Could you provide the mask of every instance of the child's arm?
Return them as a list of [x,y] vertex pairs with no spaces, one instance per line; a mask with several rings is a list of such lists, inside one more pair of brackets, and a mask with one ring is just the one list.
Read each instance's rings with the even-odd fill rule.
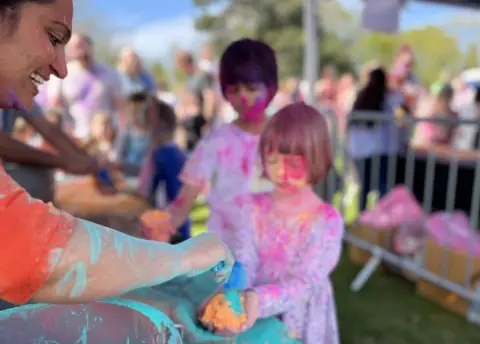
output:
[[174,201],[170,204],[169,211],[171,217],[170,224],[172,228],[178,228],[184,224],[192,207],[193,207],[198,196],[212,180],[213,172],[218,166],[216,152],[219,143],[215,139],[213,135],[208,135],[199,143],[186,163],[179,177],[180,181],[182,181],[183,185]]
[[332,210],[331,217],[327,217],[316,222],[305,248],[299,252],[297,267],[291,268],[294,273],[289,279],[280,284],[271,284],[256,286],[253,290],[258,294],[259,302],[259,317],[263,318],[281,314],[291,309],[300,302],[306,302],[317,288],[322,288],[326,285],[328,277],[339,261],[341,251],[343,228],[344,228],[343,221],[338,213]]

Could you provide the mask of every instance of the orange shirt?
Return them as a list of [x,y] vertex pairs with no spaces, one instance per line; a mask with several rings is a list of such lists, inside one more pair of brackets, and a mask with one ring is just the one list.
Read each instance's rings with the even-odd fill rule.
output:
[[49,278],[65,247],[72,233],[75,218],[57,209],[50,204],[46,204],[30,197],[28,193],[14,182],[6,173],[0,162],[0,298],[12,303],[21,304],[26,303]]

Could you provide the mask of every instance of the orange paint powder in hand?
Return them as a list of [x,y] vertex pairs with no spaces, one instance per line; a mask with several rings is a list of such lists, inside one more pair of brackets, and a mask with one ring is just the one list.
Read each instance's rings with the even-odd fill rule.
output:
[[158,241],[163,242],[169,242],[171,236],[173,232],[169,221],[170,219],[170,214],[165,211],[161,211],[154,209],[148,210],[141,215],[140,220],[142,227],[142,233],[146,239]]
[[[207,305],[201,318],[201,323],[206,324],[213,325],[215,329],[221,330],[226,328],[239,329],[245,324],[247,317],[244,311],[244,297],[237,291],[229,291],[228,299],[224,293],[221,293],[213,297]],[[240,300],[242,311],[237,313],[232,307],[232,301],[227,300],[232,297],[239,298]]]

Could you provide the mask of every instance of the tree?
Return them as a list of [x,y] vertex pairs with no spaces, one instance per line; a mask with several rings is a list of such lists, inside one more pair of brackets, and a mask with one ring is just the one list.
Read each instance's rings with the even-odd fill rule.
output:
[[169,82],[169,77],[167,71],[164,67],[161,62],[155,62],[150,66],[149,70],[150,70],[152,75],[156,81],[161,81],[167,84],[168,86]]
[[465,59],[464,61],[465,67],[466,69],[479,67],[479,65],[478,50],[477,45],[473,44],[470,44],[465,55]]
[[461,66],[463,60],[463,56],[456,39],[451,36],[446,34],[442,29],[435,27],[426,27],[424,28],[407,31],[396,36],[374,33],[365,34],[361,39],[357,47],[362,62],[366,62],[372,59],[376,59],[383,64],[386,68],[390,68],[392,61],[396,54],[401,43],[406,43],[411,46],[415,57],[415,72],[421,81],[425,84],[430,84],[435,81],[441,71],[456,72]]
[[[204,10],[202,14],[196,21],[196,28],[210,34],[212,46],[217,53],[221,53],[230,42],[245,36],[263,40],[269,43],[276,51],[281,77],[294,76],[302,76],[303,66],[303,49],[305,42],[303,28],[303,0],[264,0],[260,1],[246,0],[231,0],[227,1],[215,0],[193,0],[196,4]],[[321,43],[319,51],[321,65],[332,64],[340,71],[352,70],[353,66],[351,55],[346,47],[350,42],[345,38],[340,38],[332,28],[319,26],[319,35]],[[329,5],[319,10],[319,14],[330,18],[348,18],[349,14],[337,3],[335,7]],[[223,9],[214,15],[209,10],[209,6],[224,3]],[[336,29],[341,28],[338,24]]]

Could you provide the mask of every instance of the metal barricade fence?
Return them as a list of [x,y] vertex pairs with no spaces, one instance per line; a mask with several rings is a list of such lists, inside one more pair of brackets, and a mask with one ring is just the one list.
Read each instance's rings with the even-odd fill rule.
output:
[[[360,205],[366,206],[361,183],[357,179],[370,180],[369,186],[362,185],[370,191],[381,191],[382,195],[397,185],[405,185],[420,203],[424,213],[420,248],[414,256],[403,256],[396,253],[386,245],[372,242],[347,230],[344,238],[347,243],[370,253],[370,258],[352,282],[351,289],[356,292],[362,288],[380,264],[384,262],[390,266],[414,275],[419,280],[424,281],[448,291],[450,296],[464,298],[470,305],[465,313],[469,321],[480,324],[480,257],[474,255],[474,244],[479,226],[480,204],[480,152],[479,147],[475,147],[468,153],[440,146],[427,148],[414,147],[411,143],[416,128],[427,123],[449,131],[467,128],[471,130],[480,127],[478,119],[467,120],[451,118],[418,118],[406,116],[400,118],[376,112],[355,112],[356,127],[349,119],[346,133],[341,133],[337,130],[335,114],[326,114],[330,123],[332,140],[334,145],[337,172],[329,175],[324,183],[315,189],[326,201],[336,203],[344,217],[348,210],[345,206],[345,195],[356,179],[361,198]],[[450,218],[457,209],[468,214],[470,227],[476,231],[469,231],[469,247],[465,255],[465,274],[459,279],[457,270],[455,281],[448,277],[456,267],[452,267],[453,250],[442,249],[439,271],[432,271],[431,266],[426,266],[426,259],[429,253],[428,236],[425,219],[435,211],[444,211]],[[455,228],[449,220],[447,226],[447,246],[450,247]],[[387,242],[392,243],[394,232],[388,231],[383,239]],[[373,150],[377,149],[377,153],[368,158],[367,145]],[[363,158],[354,160],[351,153],[357,156],[363,148]],[[343,177],[338,176],[338,169],[343,169]],[[365,127],[365,122],[370,122],[372,127]],[[351,147],[355,147],[356,152],[352,152]],[[338,192],[341,199],[338,205]],[[402,223],[398,231],[406,224]]]

